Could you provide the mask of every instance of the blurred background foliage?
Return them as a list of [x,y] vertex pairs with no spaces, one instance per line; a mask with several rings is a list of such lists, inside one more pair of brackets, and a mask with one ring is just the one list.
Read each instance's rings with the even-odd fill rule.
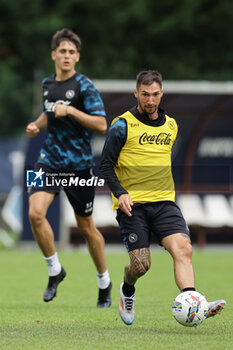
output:
[[161,1],[149,0],[94,0],[90,1],[82,0],[35,0],[31,2],[24,0],[13,1],[5,0],[0,0],[0,74],[1,78],[0,97],[0,137],[19,135],[24,130],[27,123],[32,118],[36,87],[43,77],[53,72],[53,64],[50,58],[50,44],[52,35],[58,30],[64,27],[70,28],[78,34],[82,40],[81,60],[76,69],[94,79],[134,79],[138,71],[146,69],[157,69],[162,73],[164,80],[203,80],[220,81],[233,80],[232,64],[233,60],[233,38],[232,34],[233,4],[232,0],[165,0]]

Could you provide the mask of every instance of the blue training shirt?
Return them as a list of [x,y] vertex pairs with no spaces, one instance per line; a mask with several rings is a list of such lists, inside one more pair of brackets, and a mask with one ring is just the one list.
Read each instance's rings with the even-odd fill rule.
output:
[[81,125],[72,117],[68,115],[64,117],[55,118],[54,109],[56,104],[64,104],[68,106],[72,106],[79,110],[91,115],[97,115],[106,116],[104,105],[99,93],[91,80],[85,76],[79,73],[75,73],[70,79],[62,81],[56,81],[55,74],[43,80],[42,84],[43,92],[43,111],[48,117],[48,133],[39,155],[38,162],[49,166],[55,170],[83,170],[91,168],[94,165],[93,160],[93,154],[91,148],[92,131],[85,128]]

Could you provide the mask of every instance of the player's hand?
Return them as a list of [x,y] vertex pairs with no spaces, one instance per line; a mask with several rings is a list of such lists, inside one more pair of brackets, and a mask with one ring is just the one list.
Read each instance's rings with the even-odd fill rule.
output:
[[26,128],[26,131],[29,138],[33,138],[37,136],[40,131],[40,130],[37,125],[33,122],[29,124],[28,124]]
[[132,216],[131,212],[132,210],[132,206],[134,205],[132,200],[129,194],[121,194],[118,200],[118,205],[121,210],[127,215],[130,216]]
[[64,104],[57,104],[56,106],[55,104],[54,115],[55,113],[55,118],[58,118],[66,116],[69,113],[67,112],[68,106]]

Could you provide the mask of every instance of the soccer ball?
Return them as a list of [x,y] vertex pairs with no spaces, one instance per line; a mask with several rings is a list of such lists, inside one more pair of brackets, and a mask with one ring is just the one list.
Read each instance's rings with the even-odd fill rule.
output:
[[201,294],[195,291],[187,291],[178,295],[175,299],[172,306],[172,313],[175,318],[181,325],[189,327],[196,326],[203,322],[207,316],[208,310],[208,303],[205,297]]

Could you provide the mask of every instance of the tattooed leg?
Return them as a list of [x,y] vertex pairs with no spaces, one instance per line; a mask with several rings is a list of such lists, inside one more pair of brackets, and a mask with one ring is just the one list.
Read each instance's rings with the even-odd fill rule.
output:
[[134,285],[138,278],[144,275],[149,269],[151,265],[150,251],[149,248],[140,248],[142,249],[137,249],[129,252],[130,262],[125,268],[125,274],[124,278],[126,283],[130,285]]

